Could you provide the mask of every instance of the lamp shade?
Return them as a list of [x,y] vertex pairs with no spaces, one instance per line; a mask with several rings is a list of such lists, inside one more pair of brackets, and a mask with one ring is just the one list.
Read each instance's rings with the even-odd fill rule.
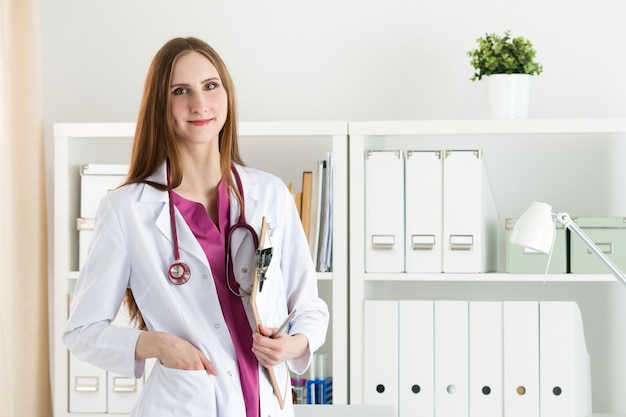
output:
[[512,243],[547,254],[551,251],[554,240],[555,232],[555,225],[552,216],[552,209],[549,204],[540,202],[533,202],[529,208],[523,213],[517,221],[511,233],[509,240]]

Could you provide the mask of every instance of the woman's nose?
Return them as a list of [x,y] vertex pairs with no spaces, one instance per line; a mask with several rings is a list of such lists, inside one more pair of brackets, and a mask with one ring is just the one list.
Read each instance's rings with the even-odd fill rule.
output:
[[192,97],[191,108],[192,112],[198,113],[202,113],[206,111],[207,109],[207,98],[202,95],[203,94],[193,94]]

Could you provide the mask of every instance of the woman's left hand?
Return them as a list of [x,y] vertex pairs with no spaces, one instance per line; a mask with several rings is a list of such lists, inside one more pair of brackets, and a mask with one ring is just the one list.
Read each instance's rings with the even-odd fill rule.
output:
[[282,333],[274,338],[271,337],[277,329],[269,328],[259,324],[259,331],[253,334],[253,344],[252,351],[263,366],[267,368],[275,366],[281,362],[295,358],[304,353],[308,346],[308,339],[302,334],[289,335],[286,333]]

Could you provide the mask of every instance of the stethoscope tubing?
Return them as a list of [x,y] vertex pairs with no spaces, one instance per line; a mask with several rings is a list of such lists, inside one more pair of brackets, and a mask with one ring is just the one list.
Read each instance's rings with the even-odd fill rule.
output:
[[[249,232],[253,240],[255,250],[258,246],[258,235],[252,226],[248,224],[245,215],[245,209],[244,194],[241,179],[233,163],[232,170],[239,191],[242,199],[241,209],[238,221],[229,229],[226,240],[226,280],[229,290],[234,294],[238,296],[250,295],[250,292],[240,287],[237,282],[236,288],[233,288],[229,275],[231,240],[233,232],[238,229],[242,228]],[[173,246],[174,261],[168,269],[168,278],[171,283],[175,285],[181,285],[189,281],[191,274],[189,266],[180,260],[180,253],[176,223],[174,205],[172,195],[172,191],[168,189],[168,199],[170,220]],[[169,186],[169,163],[167,169],[167,180]]]

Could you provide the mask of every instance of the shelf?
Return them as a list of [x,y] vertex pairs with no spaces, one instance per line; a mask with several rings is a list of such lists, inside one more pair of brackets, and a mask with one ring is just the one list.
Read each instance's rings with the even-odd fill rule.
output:
[[489,120],[439,120],[395,121],[377,121],[351,122],[349,126],[350,135],[383,135],[387,136],[402,135],[461,135],[492,134],[526,134],[549,133],[557,134],[586,133],[599,133],[626,132],[626,119],[619,118],[609,118],[605,119],[523,119]]
[[[302,170],[312,169],[319,159],[324,159],[329,151],[333,152],[334,166],[333,198],[336,222],[333,231],[333,272],[317,273],[319,294],[327,302],[331,316],[326,342],[320,349],[320,353],[329,353],[329,366],[333,375],[333,399],[336,404],[346,404],[348,400],[348,378],[347,243],[347,222],[341,220],[347,217],[347,174],[348,166],[347,121],[287,122],[241,122],[238,126],[241,154],[248,165],[275,174],[287,184],[301,181]],[[51,283],[51,325],[53,361],[51,367],[55,416],[89,417],[108,414],[94,413],[70,413],[68,376],[69,356],[60,336],[67,319],[67,293],[72,292],[78,277],[78,234],[76,226],[80,196],[79,166],[83,164],[127,164],[135,132],[135,123],[61,123],[53,125],[54,143],[54,172],[53,193],[54,241],[50,243],[54,250]]]
[[616,278],[609,274],[530,274],[486,273],[466,274],[452,273],[396,274],[366,273],[363,275],[366,282],[378,281],[395,282],[473,282],[477,283],[494,282],[508,282],[513,283],[536,282],[557,282],[561,283],[576,282],[617,282]]
[[[623,216],[626,212],[626,196],[622,192],[626,170],[619,156],[626,152],[626,118],[589,118],[585,119],[452,120],[365,121],[349,123],[350,196],[349,200],[350,238],[350,404],[368,404],[373,400],[365,395],[363,382],[366,372],[379,364],[364,363],[364,301],[427,300],[525,300],[575,301],[581,309],[585,326],[585,337],[592,364],[593,408],[605,413],[596,412],[593,416],[618,417],[626,411],[626,401],[615,387],[623,386],[626,362],[620,354],[626,346],[626,334],[620,330],[623,324],[620,318],[626,316],[626,294],[619,280],[609,273],[589,274],[522,274],[506,272],[506,232],[503,226],[498,225],[497,272],[483,273],[366,273],[365,196],[365,156],[370,151],[402,151],[482,150],[485,166],[500,221],[520,216],[532,201],[547,201],[557,210],[563,210],[575,216]],[[393,205],[393,201],[386,201],[385,206]]]

